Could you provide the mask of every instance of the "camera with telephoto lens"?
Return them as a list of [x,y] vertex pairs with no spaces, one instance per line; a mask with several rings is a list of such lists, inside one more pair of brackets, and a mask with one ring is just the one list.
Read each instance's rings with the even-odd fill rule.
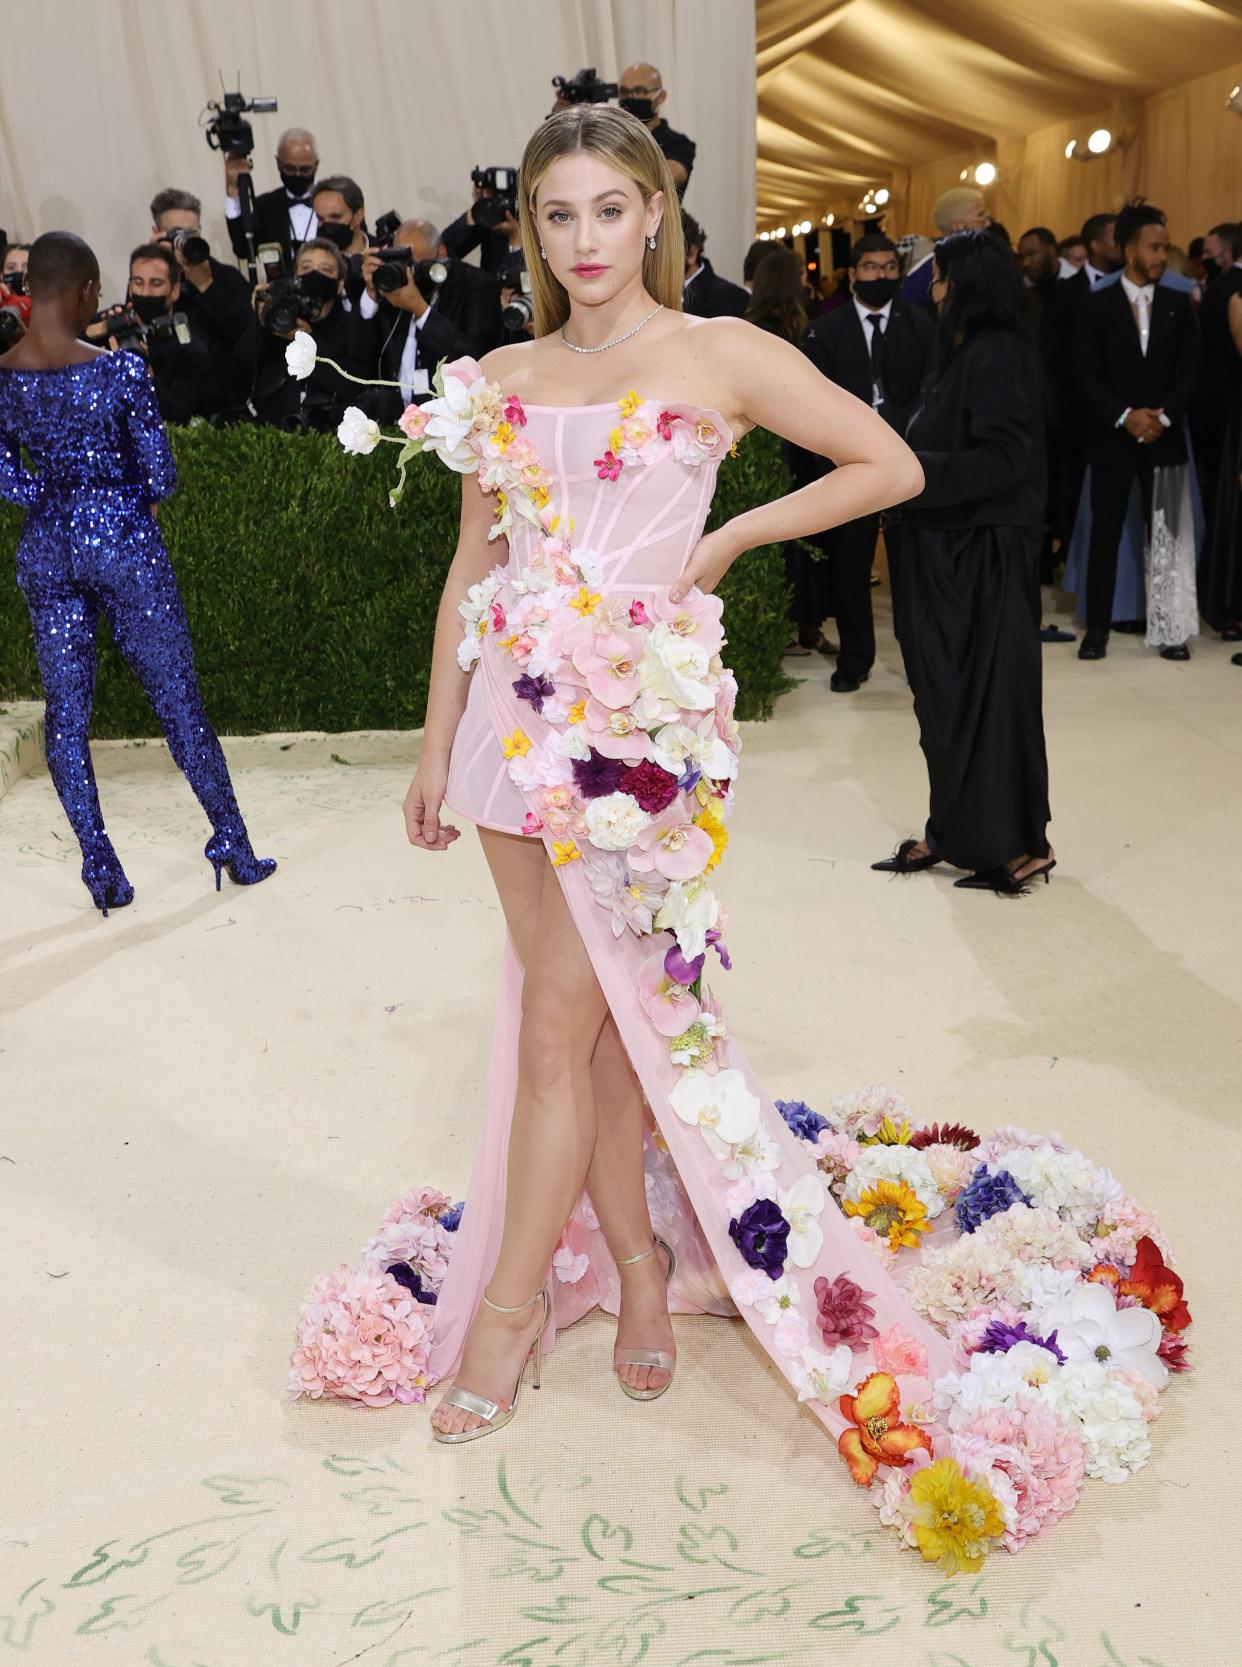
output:
[[309,271],[297,276],[276,278],[257,294],[256,307],[259,322],[272,333],[280,336],[293,335],[300,320],[313,324],[321,317],[338,293],[338,282],[324,273]]
[[492,230],[503,218],[517,219],[517,206],[518,174],[516,169],[503,167],[476,168],[471,171],[472,186],[492,192],[491,196],[478,198],[473,204],[472,215],[475,224],[485,230]]
[[205,124],[205,137],[210,148],[218,150],[227,157],[249,157],[254,149],[254,136],[252,127],[244,118],[245,113],[274,113],[278,107],[277,98],[260,96],[247,101],[239,90],[235,93],[224,93],[223,102],[209,101],[205,109],[215,113]]
[[522,249],[511,251],[499,273],[501,289],[512,289],[514,293],[501,312],[501,322],[505,330],[514,333],[522,333],[533,320],[532,284]]
[[118,349],[139,349],[146,341],[159,341],[175,338],[184,345],[191,339],[185,312],[163,313],[148,322],[142,318],[132,302],[127,300],[115,307],[100,311],[86,325],[84,333],[88,340],[101,343],[114,339]]
[[561,99],[568,104],[606,102],[619,96],[619,83],[606,83],[598,79],[595,68],[582,68],[572,79],[557,75],[552,78],[552,84]]
[[205,263],[210,257],[210,248],[206,239],[184,227],[175,227],[161,234],[159,241],[170,243],[174,250],[178,250],[187,265],[195,266]]
[[402,288],[412,280],[425,296],[439,289],[448,278],[451,262],[442,256],[415,262],[410,246],[402,245],[371,251],[380,257],[381,263],[373,272],[372,282],[376,290],[384,295]]

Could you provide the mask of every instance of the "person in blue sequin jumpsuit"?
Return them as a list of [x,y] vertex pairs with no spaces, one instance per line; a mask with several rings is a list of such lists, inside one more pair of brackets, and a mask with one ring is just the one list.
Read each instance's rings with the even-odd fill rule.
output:
[[[98,351],[77,339],[99,304],[99,268],[90,247],[70,233],[54,232],[38,239],[31,249],[27,283],[33,307],[28,332],[0,361],[0,495],[28,509],[17,553],[17,578],[30,612],[46,701],[46,752],[50,775],[83,853],[82,879],[103,914],[132,901],[133,891],[104,827],[88,742],[96,663],[96,626],[101,611],[150,701],[173,755],[211,821],[213,832],[205,851],[219,884],[224,867],[236,883],[255,884],[276,869],[275,860],[255,857],[237,804],[223,752],[203,705],[182,598],[155,518],[154,505],[172,494],[177,474],[146,365],[136,353]],[[38,469],[33,475],[21,463],[23,445]]]

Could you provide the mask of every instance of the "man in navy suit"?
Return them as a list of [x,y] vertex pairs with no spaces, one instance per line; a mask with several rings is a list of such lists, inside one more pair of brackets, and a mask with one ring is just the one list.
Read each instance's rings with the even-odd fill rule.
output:
[[[1168,236],[1163,213],[1148,203],[1127,205],[1116,220],[1116,242],[1126,263],[1118,283],[1099,282],[1085,300],[1076,337],[1078,392],[1087,414],[1087,460],[1091,466],[1091,530],[1087,582],[1087,631],[1078,652],[1081,660],[1101,660],[1107,652],[1120,540],[1133,487],[1138,482],[1146,522],[1150,528],[1154,479],[1160,470],[1187,466],[1186,413],[1198,383],[1200,360],[1198,327],[1189,296],[1161,283],[1168,257]],[[1189,659],[1185,641],[1161,646],[1163,657]],[[1193,567],[1186,583],[1193,592]]]
[[[854,244],[850,259],[851,302],[814,320],[804,340],[804,350],[824,375],[870,405],[902,435],[916,404],[931,354],[932,326],[926,308],[906,305],[899,297],[900,265],[895,243],[880,233],[866,233]],[[832,530],[828,536],[833,597],[840,640],[840,656],[830,684],[834,692],[854,692],[867,678],[876,655],[870,577],[879,527],[879,515],[871,514]],[[899,567],[899,521],[890,510],[885,519],[885,537],[894,601],[894,619],[900,635],[897,574]]]

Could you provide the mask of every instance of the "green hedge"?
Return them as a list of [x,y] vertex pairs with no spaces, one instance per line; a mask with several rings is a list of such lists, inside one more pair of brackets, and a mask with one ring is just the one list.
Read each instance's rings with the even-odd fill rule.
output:
[[[186,603],[207,708],[220,733],[417,727],[423,722],[436,609],[455,543],[460,499],[460,479],[431,456],[415,459],[402,505],[390,511],[388,458],[348,458],[333,437],[248,427],[219,430],[198,426],[172,432],[181,485],[159,518]],[[787,592],[779,550],[771,546],[740,558],[722,585],[729,660],[739,680],[739,717],[766,717],[790,681],[781,671]],[[0,701],[39,698],[41,691],[27,611],[12,576],[22,512],[0,505]],[[722,467],[710,527],[788,490],[789,481],[776,437],[755,431]],[[101,624],[101,648],[92,733],[100,738],[158,735],[151,709]]]

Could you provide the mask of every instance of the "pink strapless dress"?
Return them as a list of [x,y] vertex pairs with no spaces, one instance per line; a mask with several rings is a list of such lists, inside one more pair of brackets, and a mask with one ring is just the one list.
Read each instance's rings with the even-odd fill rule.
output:
[[[679,1254],[669,1304],[674,1311],[741,1314],[797,1393],[836,1435],[849,1424],[837,1401],[873,1370],[867,1348],[825,1348],[817,1330],[816,1280],[846,1276],[867,1294],[875,1333],[897,1326],[926,1352],[927,1372],[901,1378],[903,1402],[928,1402],[932,1381],[954,1365],[949,1342],[915,1313],[883,1262],[827,1195],[814,1146],[790,1131],[727,1031],[712,1046],[706,1072],[675,1061],[649,963],[675,942],[671,932],[621,930],[583,860],[568,860],[555,869],[643,1092],[650,1116],[644,1163],[653,1225]],[[617,405],[571,407],[524,406],[521,433],[546,471],[551,502],[572,524],[573,559],[594,558],[590,595],[614,600],[623,635],[636,618],[645,632],[658,617],[692,636],[701,629],[715,655],[720,603],[692,591],[698,611],[689,625],[669,604],[668,593],[703,533],[728,432],[714,413],[681,413],[682,445],[659,439],[619,466],[608,442],[616,439]],[[547,525],[516,517],[508,532],[508,564],[496,570],[474,612],[478,659],[452,752],[446,799],[451,811],[488,828],[543,837],[551,853],[563,851],[570,828],[548,825],[547,788],[514,780],[512,737],[529,739],[533,751],[570,730],[579,713],[537,712],[514,688],[532,662],[519,659],[529,641],[512,620],[529,608]],[[440,1379],[454,1374],[465,1335],[498,1254],[504,1219],[507,1146],[514,1101],[522,974],[511,943],[506,948],[485,1108],[463,1218],[435,1315],[431,1370]],[[552,1322],[547,1339],[597,1305],[616,1313],[620,1279],[585,1192],[573,1211],[551,1274]],[[716,681],[717,736],[734,765],[722,764],[718,747],[704,770],[731,770],[716,782],[728,809],[739,740],[731,716],[734,681],[726,671]],[[612,724],[589,735],[617,753],[633,742],[628,761],[652,755],[644,736],[613,736],[628,720],[613,709]],[[724,1030],[717,1006],[701,978],[696,1010]],[[731,1098],[712,1104],[712,1083],[726,1084]],[[597,674],[588,688],[608,695]],[[598,705],[581,685],[570,691]]]

